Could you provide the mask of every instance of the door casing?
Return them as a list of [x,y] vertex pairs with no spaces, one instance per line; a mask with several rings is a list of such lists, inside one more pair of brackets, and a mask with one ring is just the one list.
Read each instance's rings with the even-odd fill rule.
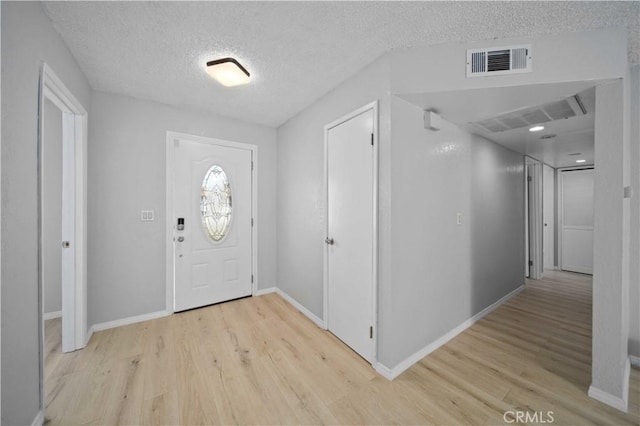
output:
[[[328,236],[329,228],[328,213],[327,215],[329,181],[328,170],[328,144],[329,130],[369,110],[373,110],[373,189],[373,205],[371,206],[373,214],[373,223],[372,284],[372,313],[371,324],[373,324],[373,355],[371,364],[375,366],[377,362],[378,348],[378,267],[378,178],[379,136],[378,99],[324,126],[324,184],[325,232],[323,238]],[[329,253],[327,244],[322,241],[323,247],[323,328],[328,330],[328,290],[329,264],[328,259]]]
[[529,273],[527,276],[532,279],[542,279],[543,275],[543,236],[542,185],[542,163],[530,157],[525,156],[526,179],[525,184],[525,193],[527,196],[526,205],[527,209],[526,220],[527,227],[525,240],[527,245],[525,252],[527,253],[526,266]]
[[43,270],[42,237],[43,221],[42,198],[42,156],[44,140],[44,107],[45,99],[49,100],[63,112],[63,131],[62,140],[63,162],[63,173],[69,173],[74,202],[71,210],[63,205],[63,221],[67,220],[71,224],[72,234],[65,237],[70,241],[74,265],[67,267],[73,278],[70,282],[62,281],[62,347],[63,353],[85,348],[89,336],[87,332],[87,318],[86,259],[87,239],[86,241],[87,194],[86,190],[87,174],[86,156],[87,150],[87,132],[88,112],[48,65],[43,61],[40,72],[38,111],[37,181],[38,219],[38,295],[40,351],[40,408],[44,409],[44,353]]
[[190,141],[227,147],[244,149],[252,152],[252,204],[251,214],[254,220],[251,230],[252,252],[252,273],[254,278],[252,285],[252,295],[256,294],[259,281],[257,259],[258,235],[258,199],[257,195],[258,187],[258,147],[255,145],[193,135],[171,131],[167,131],[166,142],[166,213],[165,234],[166,248],[165,253],[166,263],[166,301],[165,310],[169,313],[174,313],[174,282],[175,278],[174,255],[175,248],[174,239],[175,224],[174,219],[174,196],[175,144],[176,140]]

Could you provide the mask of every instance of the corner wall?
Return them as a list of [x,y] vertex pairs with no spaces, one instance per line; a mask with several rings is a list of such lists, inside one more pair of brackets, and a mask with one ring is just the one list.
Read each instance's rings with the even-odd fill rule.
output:
[[[381,335],[378,362],[392,368],[524,284],[524,156],[446,122],[440,131],[424,130],[422,109],[394,96],[391,101],[391,195],[391,252],[392,280],[380,282]],[[462,215],[461,225],[457,224],[457,213]]]
[[[173,131],[258,145],[258,289],[274,287],[276,282],[276,187],[276,162],[275,129],[221,117],[206,113],[181,109],[158,103],[120,95],[94,92],[89,126],[88,187],[88,320],[91,325],[165,310],[166,294],[165,263],[165,222],[166,131]],[[155,210],[155,221],[141,222],[140,210]]]
[[37,159],[38,91],[41,62],[46,61],[84,107],[89,110],[91,94],[90,86],[71,54],[45,15],[39,2],[1,2],[2,8],[2,82],[2,305],[1,309],[2,361],[1,373],[2,397],[2,424],[32,424],[42,406],[39,397],[39,343],[38,262]]

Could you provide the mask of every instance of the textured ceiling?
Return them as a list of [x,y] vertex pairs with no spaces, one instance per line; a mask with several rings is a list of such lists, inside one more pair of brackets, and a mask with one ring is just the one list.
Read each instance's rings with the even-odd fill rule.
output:
[[[44,2],[46,12],[74,55],[94,89],[134,96],[183,107],[202,109],[225,116],[276,127],[281,124],[381,55],[390,50],[441,43],[560,33],[626,26],[628,32],[630,61],[637,64],[640,56],[640,2],[522,2]],[[224,56],[234,56],[249,69],[254,78],[248,86],[225,88],[211,80],[204,71],[205,61]]]

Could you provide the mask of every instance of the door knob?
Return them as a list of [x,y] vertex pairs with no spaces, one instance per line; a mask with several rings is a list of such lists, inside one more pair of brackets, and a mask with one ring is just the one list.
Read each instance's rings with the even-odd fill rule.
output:
[[328,238],[325,239],[325,243],[331,245],[335,244],[334,243],[334,242],[333,238],[326,237]]
[[179,236],[177,239],[178,242],[183,242],[184,240],[184,236]]
[[65,248],[69,248],[70,246],[70,241],[63,241],[62,243],[62,247]]

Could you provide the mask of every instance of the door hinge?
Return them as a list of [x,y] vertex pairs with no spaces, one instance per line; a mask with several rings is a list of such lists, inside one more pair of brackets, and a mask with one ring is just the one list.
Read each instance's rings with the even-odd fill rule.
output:
[[254,277],[255,276],[251,275],[251,283],[254,283]]
[[374,135],[375,134],[371,133],[371,144],[373,147],[374,143]]
[[255,219],[251,218],[251,227],[255,226],[254,225],[254,220]]
[[373,337],[373,327],[371,326],[370,325],[369,334],[370,339],[374,338]]
[[533,261],[531,260],[529,260],[529,266],[533,266]]
[[254,163],[255,162],[251,161],[251,169],[253,172],[254,168]]
[[532,176],[528,176],[527,180],[530,182],[532,181]]

